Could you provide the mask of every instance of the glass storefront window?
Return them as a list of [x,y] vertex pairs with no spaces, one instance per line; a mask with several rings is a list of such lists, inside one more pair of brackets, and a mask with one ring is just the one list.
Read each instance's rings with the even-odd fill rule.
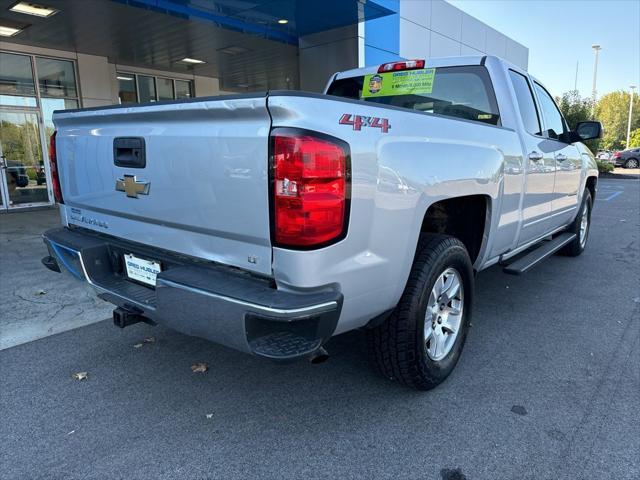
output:
[[139,95],[139,99],[140,103],[155,102],[156,100],[156,91],[155,86],[154,77],[138,75],[138,79]]
[[174,99],[173,83],[173,79],[161,78],[156,78],[157,90],[158,96],[158,100],[170,100]]
[[36,98],[34,97],[19,96],[9,95],[0,95],[0,105],[4,106],[25,107],[36,107],[37,105]]
[[75,65],[73,61],[10,53],[0,52],[0,148],[5,166],[0,173],[0,208],[4,209],[21,206],[50,203],[48,183],[47,141],[54,129],[52,118],[54,111],[79,107],[78,92],[75,75]]
[[38,80],[41,96],[56,97],[77,97],[74,67],[73,62],[64,60],[36,57],[36,68],[38,76]]
[[5,164],[4,175],[5,189],[8,196],[6,204],[14,206],[47,202],[48,198],[45,169],[39,127],[38,114],[34,112],[18,112],[0,111],[0,146]]
[[185,98],[189,98],[192,96],[191,87],[191,81],[175,80],[176,97],[174,97],[178,99]]
[[119,100],[121,104],[130,103],[136,103],[137,99],[136,86],[135,75],[131,74],[117,73],[117,77],[119,89]]
[[57,110],[74,109],[78,108],[78,101],[73,99],[47,98],[42,98],[41,101],[43,116],[45,127],[45,133],[47,140],[54,131],[54,127],[52,119],[53,112]]
[[33,78],[33,74],[31,60],[30,56],[6,53],[0,53],[0,94],[19,95],[31,95],[35,96],[36,92]]

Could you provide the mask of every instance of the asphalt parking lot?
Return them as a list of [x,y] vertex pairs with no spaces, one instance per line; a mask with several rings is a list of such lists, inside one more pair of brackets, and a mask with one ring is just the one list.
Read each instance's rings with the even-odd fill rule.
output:
[[[0,351],[0,479],[107,478],[274,478],[386,478],[450,480],[505,479],[640,479],[640,192],[638,180],[601,180],[588,250],[579,258],[554,257],[522,277],[507,276],[497,266],[478,275],[475,316],[465,350],[452,378],[431,392],[417,393],[374,375],[368,366],[360,331],[336,337],[328,344],[331,360],[318,366],[305,362],[284,366],[276,365],[158,327],[137,324],[121,331],[106,320]],[[196,362],[207,362],[210,371],[194,374],[189,367]],[[87,380],[73,380],[73,372],[88,371]],[[155,342],[141,342],[152,335]]]

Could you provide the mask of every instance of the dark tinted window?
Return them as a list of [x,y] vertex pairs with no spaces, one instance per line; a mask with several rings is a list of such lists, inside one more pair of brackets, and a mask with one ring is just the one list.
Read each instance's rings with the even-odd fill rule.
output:
[[545,127],[550,138],[557,139],[559,135],[563,134],[565,130],[563,117],[552,98],[544,88],[535,82],[535,88],[543,115],[544,119]]
[[498,109],[492,85],[487,70],[482,66],[465,66],[463,67],[448,67],[436,68],[432,91],[428,93],[420,93],[397,95],[372,98],[366,97],[362,99],[363,76],[353,77],[335,81],[328,90],[328,94],[353,99],[357,99],[429,113],[445,115],[497,125],[500,123]]
[[510,70],[511,80],[514,88],[519,109],[526,131],[535,135],[541,135],[541,130],[538,115],[530,85],[526,77],[514,71]]

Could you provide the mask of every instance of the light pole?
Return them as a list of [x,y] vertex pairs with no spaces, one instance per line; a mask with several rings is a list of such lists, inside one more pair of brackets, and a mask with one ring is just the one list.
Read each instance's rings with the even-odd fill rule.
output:
[[633,108],[634,94],[634,90],[636,87],[635,85],[631,85],[630,88],[630,105],[629,112],[628,125],[627,132],[626,145],[626,149],[628,149],[630,144],[630,134],[631,130],[632,114]]
[[596,84],[597,74],[598,61],[599,51],[601,50],[601,46],[597,44],[591,45],[595,55],[594,65],[593,78],[592,93],[593,107],[595,110],[595,104],[597,96]]

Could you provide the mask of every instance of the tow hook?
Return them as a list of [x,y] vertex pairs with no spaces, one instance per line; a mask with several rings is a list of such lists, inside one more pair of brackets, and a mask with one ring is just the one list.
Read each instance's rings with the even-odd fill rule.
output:
[[124,328],[133,324],[146,321],[145,317],[139,313],[133,310],[129,310],[121,307],[119,307],[113,310],[113,319],[114,325],[120,328]]
[[329,355],[327,351],[322,347],[321,347],[316,350],[316,351],[309,355],[309,359],[310,363],[315,364],[320,364],[325,362],[329,359]]

